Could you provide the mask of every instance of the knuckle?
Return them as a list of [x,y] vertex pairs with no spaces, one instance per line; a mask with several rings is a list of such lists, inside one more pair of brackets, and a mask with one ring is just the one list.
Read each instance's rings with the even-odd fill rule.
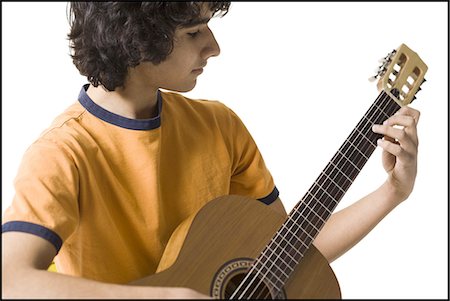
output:
[[393,147],[393,153],[397,156],[401,155],[404,151],[401,147],[400,145],[394,144]]
[[411,126],[415,126],[415,121],[414,117],[410,116],[408,116],[405,123],[406,123],[406,126],[411,127]]

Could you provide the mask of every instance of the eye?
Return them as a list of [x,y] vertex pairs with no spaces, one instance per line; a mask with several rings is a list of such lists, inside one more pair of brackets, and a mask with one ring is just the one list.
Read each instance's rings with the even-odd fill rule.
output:
[[193,38],[195,38],[200,32],[200,30],[198,30],[194,32],[189,32],[188,35]]

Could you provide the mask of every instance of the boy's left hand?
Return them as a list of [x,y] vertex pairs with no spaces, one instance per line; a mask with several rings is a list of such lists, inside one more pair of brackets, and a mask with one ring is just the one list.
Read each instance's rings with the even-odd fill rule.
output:
[[418,137],[417,132],[417,125],[420,115],[419,111],[404,105],[399,111],[389,118],[381,125],[374,125],[372,130],[376,133],[383,134],[384,138],[378,140],[378,145],[383,149],[382,160],[383,166],[388,174],[386,183],[392,195],[394,202],[400,203],[408,197],[412,191],[414,184],[417,172]]

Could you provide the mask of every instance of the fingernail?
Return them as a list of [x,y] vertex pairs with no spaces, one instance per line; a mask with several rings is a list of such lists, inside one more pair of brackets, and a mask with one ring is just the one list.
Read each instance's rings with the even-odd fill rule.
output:
[[383,125],[387,125],[388,123],[388,121],[386,119],[383,123]]

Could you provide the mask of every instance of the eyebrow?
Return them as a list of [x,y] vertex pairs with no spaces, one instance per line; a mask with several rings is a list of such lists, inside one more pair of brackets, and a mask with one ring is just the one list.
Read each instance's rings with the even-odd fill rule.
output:
[[200,24],[207,24],[210,20],[213,17],[204,17],[206,18],[202,18],[193,20],[192,21],[181,25],[182,29],[183,28],[193,27]]

